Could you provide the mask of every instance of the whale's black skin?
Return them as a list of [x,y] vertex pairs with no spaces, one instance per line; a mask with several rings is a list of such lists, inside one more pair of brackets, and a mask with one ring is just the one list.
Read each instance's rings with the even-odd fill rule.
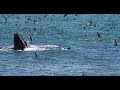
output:
[[14,36],[14,50],[23,50],[28,47],[28,46],[27,42],[23,39],[21,35],[17,33],[15,33]]

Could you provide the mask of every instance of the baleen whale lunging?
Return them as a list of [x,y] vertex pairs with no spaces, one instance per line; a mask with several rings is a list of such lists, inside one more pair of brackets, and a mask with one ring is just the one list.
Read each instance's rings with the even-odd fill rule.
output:
[[20,34],[16,33],[14,35],[14,50],[23,50],[28,47],[29,47],[27,43],[22,37]]

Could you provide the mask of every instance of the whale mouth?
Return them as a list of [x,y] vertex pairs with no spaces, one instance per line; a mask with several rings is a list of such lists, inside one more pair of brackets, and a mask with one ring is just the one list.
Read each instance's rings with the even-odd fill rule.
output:
[[23,50],[28,47],[28,46],[27,42],[23,39],[21,35],[17,33],[15,33],[14,36],[14,50]]

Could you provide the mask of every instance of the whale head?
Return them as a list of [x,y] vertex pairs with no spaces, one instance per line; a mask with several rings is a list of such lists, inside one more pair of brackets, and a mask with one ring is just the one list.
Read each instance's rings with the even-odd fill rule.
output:
[[28,46],[27,42],[23,39],[21,35],[17,33],[15,33],[14,36],[14,50],[24,50],[27,46],[28,48]]

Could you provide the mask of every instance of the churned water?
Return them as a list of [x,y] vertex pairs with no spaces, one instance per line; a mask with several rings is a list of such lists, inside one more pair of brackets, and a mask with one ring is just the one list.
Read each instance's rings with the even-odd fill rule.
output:
[[[89,76],[119,76],[120,74],[120,15],[118,14],[70,14],[66,15],[62,14],[1,14],[0,17],[0,76],[80,76],[84,75]],[[16,32],[22,35],[25,40],[27,41],[31,48],[27,48],[23,51],[17,51],[10,49],[13,45],[13,37]],[[28,36],[32,36],[33,41],[32,43]],[[35,58],[35,53],[37,54],[37,58]],[[117,43],[114,42],[116,41]]]

